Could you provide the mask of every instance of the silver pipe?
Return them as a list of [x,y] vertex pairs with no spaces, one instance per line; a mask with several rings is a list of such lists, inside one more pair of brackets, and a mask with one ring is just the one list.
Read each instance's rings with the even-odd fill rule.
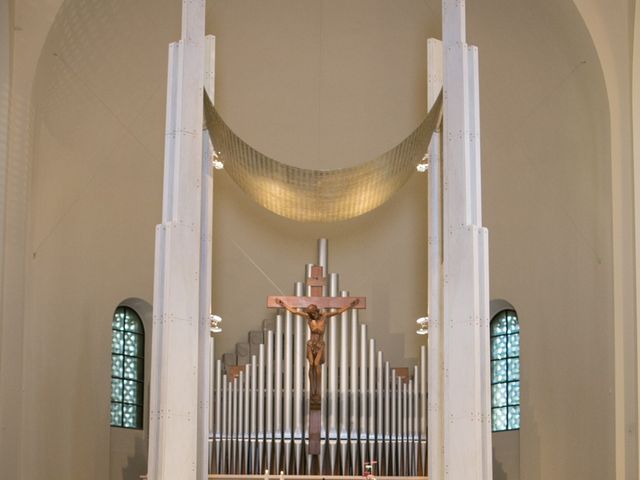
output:
[[283,317],[277,314],[276,319],[275,348],[274,375],[275,377],[274,383],[275,387],[274,397],[275,395],[274,410],[274,447],[275,455],[273,465],[275,471],[280,471],[280,459],[282,435],[282,401],[283,397],[282,384],[282,377],[283,333]]
[[350,410],[350,425],[349,430],[350,434],[351,456],[351,474],[356,475],[356,467],[359,463],[357,460],[358,438],[358,373],[359,369],[358,360],[358,333],[359,329],[358,320],[358,311],[355,309],[350,310],[351,322],[351,349],[350,353],[351,358],[350,367],[350,397],[351,401]]
[[369,339],[369,352],[368,356],[369,366],[369,384],[368,388],[369,404],[368,414],[369,420],[369,460],[372,460],[376,458],[375,453],[375,418],[376,414],[375,405],[375,363],[376,359],[375,354],[375,339]]
[[216,360],[216,379],[215,386],[216,384],[215,401],[215,438],[216,446],[215,444],[216,460],[216,473],[220,473],[221,451],[221,445],[222,427],[221,423],[222,419],[222,406],[221,401],[222,389],[221,360]]
[[265,414],[265,444],[266,450],[263,462],[266,470],[273,471],[271,459],[271,450],[273,442],[273,418],[274,414],[273,407],[274,392],[273,387],[273,370],[274,348],[274,332],[270,330],[267,333],[266,369],[266,393],[265,397],[266,401]]
[[326,276],[328,275],[328,240],[325,238],[319,238],[318,241],[318,265],[323,268],[323,275]]
[[285,315],[284,350],[284,364],[283,368],[284,378],[284,388],[282,394],[284,400],[283,417],[283,433],[284,465],[279,468],[289,474],[288,467],[290,463],[292,440],[292,393],[293,349],[293,315],[287,311]]
[[251,421],[251,402],[252,394],[255,390],[255,386],[252,390],[251,385],[252,378],[250,374],[251,372],[251,365],[250,363],[245,366],[244,409],[244,426],[242,446],[243,450],[243,461],[244,465],[241,466],[242,473],[250,473],[249,464],[250,466],[249,457],[249,444],[251,433],[254,431],[250,423]]
[[212,469],[214,461],[214,451],[216,440],[215,441],[216,416],[217,412],[215,411],[216,405],[216,398],[217,394],[215,390],[216,384],[216,379],[215,340],[209,332],[209,345],[210,349],[209,356],[209,382],[208,397],[209,403],[208,412],[209,422],[208,437],[213,438],[213,443],[209,443],[209,459],[207,469],[208,474],[215,473]]
[[394,369],[392,369],[391,376],[391,421],[390,432],[391,430],[390,439],[390,459],[391,471],[388,475],[393,476],[397,475],[397,463],[396,454],[397,438],[398,434],[397,427],[398,405],[396,392],[397,380],[397,375]]
[[408,475],[407,470],[408,463],[407,452],[407,430],[409,425],[408,418],[408,406],[407,401],[408,397],[407,392],[407,384],[404,380],[402,383],[402,475]]
[[251,393],[250,412],[250,429],[249,433],[250,437],[249,441],[250,447],[250,457],[247,464],[248,466],[247,472],[251,473],[260,473],[255,468],[258,448],[256,443],[257,439],[257,399],[258,395],[257,386],[257,357],[252,354],[251,361],[251,382],[250,389]]
[[360,327],[360,374],[360,407],[359,411],[360,415],[359,431],[360,435],[360,458],[361,464],[365,462],[367,457],[366,452],[366,444],[368,437],[367,404],[367,334],[367,325],[363,324]]
[[[328,359],[329,367],[328,390],[328,399],[329,403],[328,414],[329,459],[331,472],[335,471],[335,465],[337,453],[337,442],[338,402],[338,359],[339,355],[338,346],[338,339],[339,331],[337,322],[338,318],[334,316],[329,319],[329,344]],[[329,291],[331,297],[337,297],[339,290],[339,275],[331,272],[329,280]]]
[[[349,434],[348,430],[349,420],[348,412],[349,404],[349,400],[348,396],[349,392],[348,363],[349,340],[348,336],[349,324],[349,310],[340,314],[340,346],[339,393],[339,423],[338,427],[341,458],[341,473],[345,474],[347,467],[347,454]],[[349,291],[341,291],[341,297],[348,297]]]
[[413,384],[414,388],[413,395],[413,418],[412,441],[412,446],[413,464],[414,468],[413,475],[418,475],[418,453],[417,449],[419,440],[420,409],[419,400],[419,386],[420,382],[419,371],[419,366],[414,366]]
[[245,397],[244,392],[245,376],[245,372],[241,371],[238,378],[238,398],[237,411],[238,427],[237,434],[236,473],[245,473],[241,470],[243,462],[243,449],[244,425],[246,417],[244,415],[244,401]]
[[[304,319],[297,314],[294,318],[295,325],[294,346],[294,378],[293,387],[294,397],[293,414],[294,418],[293,425],[293,431],[295,455],[295,474],[301,474],[302,449],[301,449],[303,437],[303,394],[304,366],[305,357],[304,350]],[[304,284],[300,282],[296,282],[295,287],[295,296],[303,296],[304,292]]]
[[419,442],[419,452],[422,470],[421,474],[427,476],[427,418],[431,415],[427,408],[428,397],[427,386],[427,377],[428,373],[427,358],[427,347],[423,344],[420,348],[420,419]]
[[265,414],[264,409],[264,404],[265,394],[264,390],[265,386],[264,383],[266,366],[265,363],[265,346],[263,343],[259,345],[258,360],[258,381],[257,412],[257,433],[256,438],[258,443],[257,446],[254,467],[255,472],[259,474],[262,472],[262,464],[264,456],[264,418]]
[[218,473],[225,473],[228,471],[227,462],[227,447],[228,425],[228,415],[227,415],[229,403],[228,388],[228,379],[226,373],[222,377],[221,406],[221,443],[220,450],[221,452],[218,461]]
[[230,467],[229,471],[232,473],[236,473],[236,461],[237,439],[238,420],[237,409],[237,402],[238,398],[237,394],[238,388],[238,379],[237,377],[233,379],[231,391],[232,391],[231,406],[230,414],[231,426],[230,433],[231,431],[230,440],[231,444]]
[[414,395],[413,388],[413,380],[410,380],[407,389],[407,418],[407,446],[408,452],[405,458],[406,463],[408,463],[408,468],[407,475],[415,475],[414,470],[414,462],[413,447],[414,443],[413,430],[414,413],[413,404],[413,399]]
[[390,390],[391,374],[389,361],[385,361],[384,391],[384,466],[384,475],[391,475],[390,466],[390,454],[389,450],[390,446]]

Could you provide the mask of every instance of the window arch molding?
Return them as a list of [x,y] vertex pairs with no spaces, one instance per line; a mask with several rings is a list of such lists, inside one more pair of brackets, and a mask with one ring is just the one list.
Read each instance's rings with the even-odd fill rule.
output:
[[491,378],[492,432],[520,430],[520,323],[517,311],[510,302],[500,299],[490,301],[490,330]]
[[[116,311],[121,308],[129,308],[135,312],[142,324],[144,333],[144,342],[143,353],[144,363],[143,367],[142,400],[142,423],[138,426],[128,428],[148,430],[149,396],[149,387],[151,356],[152,314],[152,307],[150,303],[140,298],[131,297],[122,301],[114,307],[111,313],[112,321]],[[112,345],[111,359],[113,362],[113,342]],[[115,425],[111,422],[111,427],[119,427],[119,425]],[[112,374],[109,379],[113,379],[113,364],[112,367]],[[113,322],[112,324],[112,343],[113,341]],[[113,385],[112,383],[111,393],[113,396]]]

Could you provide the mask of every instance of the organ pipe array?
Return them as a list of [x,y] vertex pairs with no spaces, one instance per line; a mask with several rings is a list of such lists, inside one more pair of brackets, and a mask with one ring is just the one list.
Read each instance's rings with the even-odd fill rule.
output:
[[[323,366],[321,392],[321,448],[319,457],[320,473],[330,475],[361,475],[365,462],[375,461],[377,474],[388,476],[407,476],[426,475],[426,420],[427,416],[426,381],[426,346],[421,346],[418,365],[409,370],[410,375],[402,375],[390,365],[367,332],[367,326],[359,323],[357,309],[329,318],[325,334],[326,362]],[[263,343],[234,379],[226,373],[221,360],[217,360],[215,368],[214,425],[211,471],[218,474],[259,474],[265,471],[299,475],[311,474],[311,456],[307,454],[309,400],[308,363],[306,357],[306,342],[309,338],[309,330],[303,317],[286,313],[275,317],[275,328],[265,330]],[[338,290],[339,276],[333,273],[329,277],[327,292],[332,296],[348,296],[348,292]],[[327,272],[327,242],[323,238],[319,242],[319,263]],[[294,295],[302,296],[310,290],[306,284],[296,282]]]

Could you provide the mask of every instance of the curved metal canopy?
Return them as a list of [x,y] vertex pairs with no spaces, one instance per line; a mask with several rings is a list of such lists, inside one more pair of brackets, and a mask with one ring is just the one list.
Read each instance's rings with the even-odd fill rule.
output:
[[241,139],[226,125],[205,92],[204,96],[206,125],[212,136],[216,150],[227,172],[243,191],[258,203],[274,213],[300,222],[329,222],[349,219],[373,210],[385,202],[406,183],[426,153],[433,133],[440,123],[442,98],[440,96],[421,124],[397,146],[373,159],[353,167],[326,171],[300,168],[284,164],[258,152]]

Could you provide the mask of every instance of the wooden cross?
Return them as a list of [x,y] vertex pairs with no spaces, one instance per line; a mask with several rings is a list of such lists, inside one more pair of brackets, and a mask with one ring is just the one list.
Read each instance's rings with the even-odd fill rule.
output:
[[[311,331],[311,338],[307,343],[307,357],[309,364],[310,396],[309,411],[309,455],[320,455],[320,426],[321,408],[320,385],[321,366],[325,361],[325,347],[323,339],[327,318],[338,314],[351,308],[361,309],[366,308],[366,297],[328,297],[321,294],[326,283],[322,266],[313,265],[306,283],[310,288],[310,296],[269,296],[267,300],[267,308],[285,308],[292,313],[306,317]],[[319,309],[338,309],[332,312],[321,313]]]

